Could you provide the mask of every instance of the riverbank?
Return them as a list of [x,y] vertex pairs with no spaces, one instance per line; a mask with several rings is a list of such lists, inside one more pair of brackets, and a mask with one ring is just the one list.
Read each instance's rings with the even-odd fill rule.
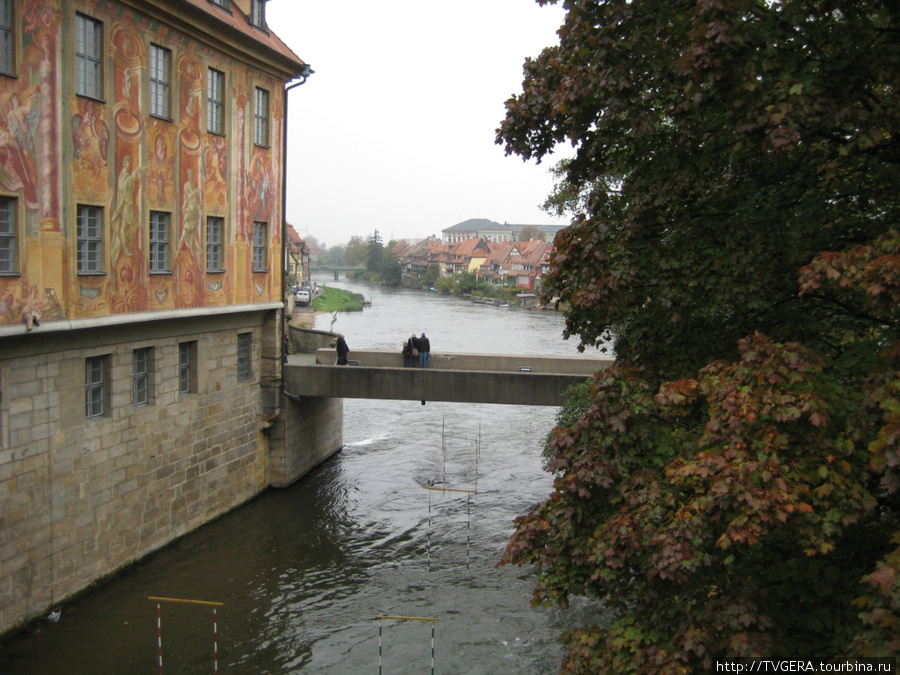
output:
[[322,286],[319,294],[315,296],[310,304],[306,306],[295,306],[291,319],[291,324],[298,328],[309,330],[313,329],[316,319],[320,314],[349,311],[362,311],[365,301],[363,295],[342,289]]
[[307,330],[313,329],[318,316],[325,312],[315,310],[309,307],[295,307],[290,322],[295,327]]

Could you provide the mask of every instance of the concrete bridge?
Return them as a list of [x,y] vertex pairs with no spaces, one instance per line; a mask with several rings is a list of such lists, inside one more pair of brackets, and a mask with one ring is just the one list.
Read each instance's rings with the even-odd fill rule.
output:
[[321,348],[312,353],[291,355],[283,369],[281,415],[269,432],[275,447],[282,448],[270,454],[269,476],[271,486],[285,487],[343,447],[343,398],[358,398],[554,406],[562,405],[562,395],[569,386],[580,382],[613,363],[613,359],[450,353],[433,353],[428,369],[404,368],[400,351],[353,350],[350,354],[353,365],[336,366],[334,348]]
[[503,355],[460,353],[432,353],[428,368],[404,368],[400,351],[351,351],[351,366],[334,366],[335,350],[318,349],[315,354],[295,359],[284,368],[283,390],[289,394],[302,397],[363,398],[551,406],[561,405],[563,392],[570,386],[584,380],[612,363],[611,359],[576,358],[555,356]]
[[362,271],[366,269],[365,267],[361,266],[310,266],[310,273],[317,272],[333,272],[333,277],[334,281],[338,281],[340,272],[346,272],[355,270]]

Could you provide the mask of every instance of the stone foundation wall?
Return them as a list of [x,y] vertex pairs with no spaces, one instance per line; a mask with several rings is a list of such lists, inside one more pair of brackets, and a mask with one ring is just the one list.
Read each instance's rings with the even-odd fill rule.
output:
[[283,396],[280,416],[270,432],[272,450],[270,454],[268,483],[274,487],[287,487],[343,447],[343,399],[311,397],[291,398]]
[[[37,334],[5,339],[0,354],[0,633],[42,612],[62,599],[255,496],[266,487],[268,450],[261,420],[260,380],[265,349],[272,350],[271,325],[279,326],[280,317],[251,314],[184,322],[174,321],[82,331]],[[102,355],[106,364],[107,387],[104,416],[86,418],[85,359]],[[132,405],[133,349],[152,348],[150,400],[147,405]],[[191,393],[179,393],[179,343],[192,343],[196,350]],[[239,382],[237,370],[238,336],[251,333],[250,377]]]

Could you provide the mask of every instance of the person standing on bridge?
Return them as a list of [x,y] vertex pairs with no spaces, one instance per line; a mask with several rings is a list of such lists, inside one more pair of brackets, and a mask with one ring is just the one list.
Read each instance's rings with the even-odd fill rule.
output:
[[402,349],[403,363],[404,367],[414,367],[414,362],[412,354],[412,348],[409,340],[403,343]]
[[430,358],[430,342],[423,331],[418,340],[419,360],[419,368],[427,368],[428,362]]
[[415,367],[418,362],[419,346],[419,340],[414,332],[407,341],[407,345],[409,353],[410,363],[410,367]]
[[348,365],[348,360],[349,348],[342,334],[338,334],[336,343],[337,359],[337,365]]

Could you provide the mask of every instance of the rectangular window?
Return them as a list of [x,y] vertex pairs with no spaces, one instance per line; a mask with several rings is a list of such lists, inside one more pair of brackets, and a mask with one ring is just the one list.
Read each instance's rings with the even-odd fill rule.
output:
[[93,274],[102,273],[102,208],[94,206],[77,205],[77,272],[83,274]]
[[269,91],[257,87],[255,90],[255,103],[254,107],[255,133],[254,139],[256,145],[265,146],[269,145]]
[[206,241],[207,263],[207,272],[219,272],[223,271],[223,239],[224,219],[220,217],[207,217],[207,224]]
[[101,99],[102,87],[102,23],[81,14],[76,14],[75,28],[76,94],[86,96],[97,99]]
[[14,54],[15,39],[13,10],[13,0],[0,0],[0,72],[7,74],[14,74]]
[[267,223],[261,222],[254,222],[252,246],[253,256],[253,272],[263,272],[267,271]]
[[226,9],[230,9],[230,0],[211,0],[212,3],[216,5]]
[[156,45],[151,45],[150,50],[149,76],[150,80],[150,114],[160,118],[170,119],[171,51]]
[[88,419],[103,417],[106,413],[107,408],[108,376],[108,356],[96,356],[87,358],[85,362],[85,414]]
[[17,248],[16,199],[9,197],[0,197],[0,274],[10,274],[18,271]]
[[143,406],[148,404],[152,394],[151,390],[152,380],[151,382],[152,348],[140,348],[133,350],[132,398],[132,402],[133,406]]
[[197,392],[197,341],[191,342],[179,343],[179,393],[183,395]]
[[251,357],[252,335],[251,333],[238,334],[237,372],[237,379],[240,381],[245,381],[250,379],[251,369]]
[[170,242],[170,213],[150,211],[149,251],[150,255],[150,272],[170,272],[169,260]]
[[265,29],[265,0],[251,0],[251,24],[259,28]]
[[208,74],[207,99],[207,117],[208,131],[219,134],[224,134],[224,86],[225,78],[224,73],[209,67]]

